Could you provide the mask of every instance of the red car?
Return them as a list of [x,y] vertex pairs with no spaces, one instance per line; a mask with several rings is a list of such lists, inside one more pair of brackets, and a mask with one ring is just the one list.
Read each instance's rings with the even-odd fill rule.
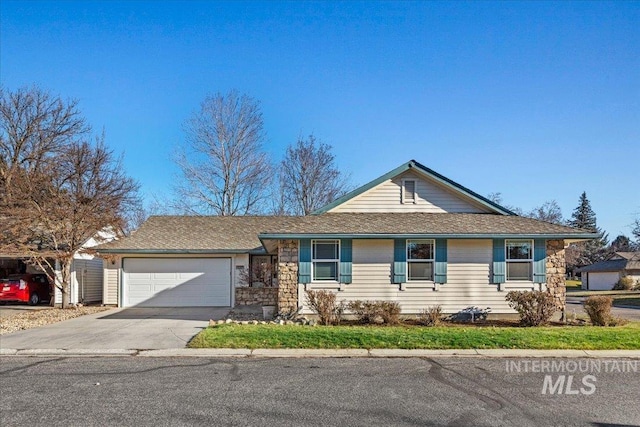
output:
[[52,291],[52,287],[49,282],[46,275],[42,274],[19,274],[12,275],[5,279],[0,279],[0,301],[13,301],[26,302],[30,305],[36,305],[44,300],[49,300]]

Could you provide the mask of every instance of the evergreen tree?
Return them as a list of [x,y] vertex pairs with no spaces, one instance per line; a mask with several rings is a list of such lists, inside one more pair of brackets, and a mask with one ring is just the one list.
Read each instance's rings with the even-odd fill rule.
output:
[[597,226],[596,215],[592,208],[585,192],[583,192],[580,197],[579,201],[579,205],[575,208],[569,221],[570,226],[587,230],[593,232],[597,232]]
[[630,238],[624,235],[618,235],[611,243],[609,249],[611,253],[616,252],[626,252],[633,251],[634,245]]
[[601,229],[597,227],[597,219],[585,192],[580,195],[579,204],[574,210],[571,218],[568,223],[570,226],[580,228],[591,232],[601,234],[601,238],[591,240],[571,245],[576,258],[570,264],[567,261],[567,269],[577,268],[603,260],[609,255],[608,244],[608,235],[604,233]]
[[640,251],[640,218],[636,218],[633,225],[632,233],[635,238],[635,249],[639,251]]

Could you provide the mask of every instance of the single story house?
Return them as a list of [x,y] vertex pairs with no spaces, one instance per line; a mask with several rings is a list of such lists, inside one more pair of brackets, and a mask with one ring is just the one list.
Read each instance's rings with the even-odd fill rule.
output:
[[[565,297],[565,273],[564,250],[569,243],[598,237],[591,232],[522,217],[412,160],[305,217],[250,216],[238,217],[199,216],[152,216],[130,237],[100,246],[97,251],[105,260],[105,303],[121,306],[231,306],[249,303],[276,303],[281,313],[299,310],[308,313],[305,289],[324,289],[336,292],[339,300],[397,300],[405,314],[417,313],[429,306],[441,305],[444,312],[453,313],[471,306],[491,307],[493,313],[514,313],[505,300],[506,291],[541,289],[553,294],[559,306],[563,306]],[[274,274],[273,287],[254,288],[252,281],[242,280],[256,265],[270,263]]]
[[640,252],[616,252],[607,260],[596,263],[583,267],[578,270],[581,274],[582,280],[582,289],[589,290],[611,290],[621,277],[626,276],[630,277],[635,281],[640,281]]

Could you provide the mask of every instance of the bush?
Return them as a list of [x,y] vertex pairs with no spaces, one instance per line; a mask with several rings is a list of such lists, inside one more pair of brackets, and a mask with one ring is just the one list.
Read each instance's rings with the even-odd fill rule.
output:
[[348,308],[357,318],[361,323],[378,323],[380,319],[383,323],[391,324],[395,324],[399,323],[399,317],[401,310],[399,303],[388,301],[366,301],[356,300],[348,303]]
[[399,323],[399,316],[401,312],[401,308],[399,303],[390,301],[379,301],[380,315],[383,319],[384,323],[393,325]]
[[306,295],[309,307],[318,317],[319,323],[323,325],[336,325],[340,323],[344,309],[344,303],[336,303],[336,294],[325,290],[314,291],[312,290],[307,290]]
[[379,309],[376,302],[372,301],[366,301],[356,300],[350,302],[347,307],[352,313],[356,316],[357,320],[363,323],[376,323],[376,318],[380,316]]
[[442,308],[439,304],[435,306],[428,307],[424,309],[420,315],[420,321],[423,325],[428,326],[436,326],[441,323],[442,315]]
[[553,296],[549,293],[545,291],[510,291],[506,296],[506,300],[510,307],[514,308],[518,313],[520,317],[520,323],[525,326],[538,326],[543,325],[549,322],[551,318],[558,308],[555,303]]
[[635,285],[633,278],[626,276],[622,276],[618,281],[613,287],[613,290],[630,290],[634,289]]
[[606,296],[591,296],[586,299],[584,306],[586,312],[590,319],[592,324],[596,326],[609,326],[612,322],[611,308],[612,306],[613,298]]

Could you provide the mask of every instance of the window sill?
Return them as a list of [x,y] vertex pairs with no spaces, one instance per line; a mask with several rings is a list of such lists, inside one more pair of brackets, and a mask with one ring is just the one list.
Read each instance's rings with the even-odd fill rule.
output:
[[305,290],[316,290],[329,289],[336,289],[340,290],[342,288],[342,284],[336,281],[315,281],[317,282],[313,282],[303,285],[305,286]]
[[404,283],[400,284],[400,290],[411,289],[432,289],[437,290],[438,286],[435,282],[431,281],[409,281]]
[[497,286],[500,291],[511,290],[546,290],[546,284],[535,283],[532,281],[508,281]]

